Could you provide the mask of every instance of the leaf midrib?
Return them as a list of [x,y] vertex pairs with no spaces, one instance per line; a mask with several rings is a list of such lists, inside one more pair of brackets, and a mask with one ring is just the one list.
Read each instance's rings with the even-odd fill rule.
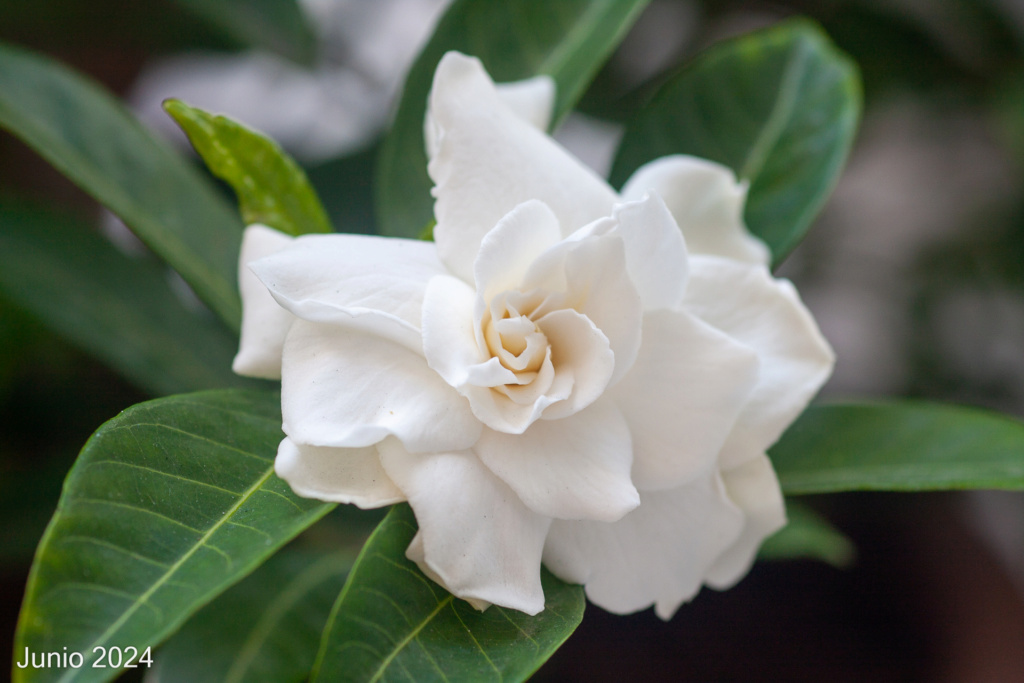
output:
[[806,39],[801,39],[794,46],[794,51],[785,66],[772,110],[764,126],[752,145],[738,172],[739,179],[753,182],[760,173],[772,150],[778,143],[793,113],[801,80],[806,70],[805,67],[811,54],[807,47]]
[[[266,471],[264,475],[245,491],[236,503],[224,513],[223,517],[207,530],[199,540],[177,561],[144,593],[102,634],[91,644],[87,647],[87,651],[91,653],[95,647],[105,642],[124,625],[139,608],[143,604],[177,572],[220,528],[226,524],[240,507],[251,498],[274,473],[272,464]],[[59,681],[70,681],[77,676],[79,669],[73,669],[64,674]]]

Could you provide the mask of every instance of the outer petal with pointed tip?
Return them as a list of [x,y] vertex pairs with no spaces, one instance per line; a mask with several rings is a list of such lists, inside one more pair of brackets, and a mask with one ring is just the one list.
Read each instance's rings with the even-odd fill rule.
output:
[[416,516],[420,531],[407,556],[454,594],[481,608],[490,602],[535,615],[544,608],[544,599],[540,578],[541,553],[551,520],[528,509],[511,490],[495,476],[469,451],[410,455],[395,439],[387,439],[378,446],[384,468],[406,496]]
[[441,258],[452,272],[470,283],[473,278],[473,264],[483,236],[517,205],[533,198],[544,202],[553,210],[565,236],[599,217],[608,216],[617,197],[608,185],[546,135],[519,117],[503,102],[479,60],[452,52],[444,55],[435,72],[429,112],[436,124],[438,151],[427,167],[435,186],[435,237]]

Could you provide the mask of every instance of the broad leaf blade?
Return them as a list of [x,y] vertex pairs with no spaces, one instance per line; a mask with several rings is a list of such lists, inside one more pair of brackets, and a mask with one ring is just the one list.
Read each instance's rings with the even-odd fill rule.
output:
[[302,12],[298,0],[175,0],[178,4],[221,29],[224,33],[247,46],[269,50],[301,63],[312,63],[316,53],[316,37]]
[[496,82],[519,80],[541,74],[550,75],[557,84],[554,122],[559,121],[571,108],[599,68],[627,31],[649,0],[561,0],[555,3],[544,0],[519,0],[497,3],[487,0],[457,0],[441,20],[433,36],[410,71],[392,129],[386,137],[378,163],[376,186],[376,210],[381,234],[415,238],[433,216],[423,132],[426,103],[436,65],[446,51],[457,50],[480,58]]
[[981,488],[1002,489],[1024,489],[1024,424],[1014,419],[981,410],[945,405],[912,402],[813,405],[789,429],[769,452],[784,491],[788,494],[803,494],[858,490],[912,491]]
[[856,68],[813,23],[797,19],[714,46],[666,83],[626,129],[611,175],[613,184],[620,187],[639,166],[656,158],[672,154],[688,154],[723,163],[750,185],[744,218],[750,230],[768,244],[776,264],[797,245],[836,184],[853,140],[861,108],[861,92]]
[[85,666],[75,669],[14,669],[14,681],[103,681],[116,676],[117,669],[92,668],[97,646],[133,646],[140,650],[158,643],[181,625],[188,616],[252,570],[279,547],[325,514],[333,506],[296,497],[286,483],[274,476],[273,461],[281,435],[278,395],[234,390],[176,396],[136,405],[102,426],[87,443],[66,481],[59,505],[36,554],[19,622],[15,650],[81,652]]
[[392,509],[365,546],[333,610],[324,634],[312,680],[321,682],[406,680],[501,681],[524,681],[569,637],[581,620],[585,604],[582,587],[565,584],[544,571],[545,610],[535,617],[495,606],[479,613],[467,603],[455,598],[425,576],[404,554],[417,529],[410,507],[404,503]]
[[189,310],[171,289],[165,267],[150,258],[131,258],[118,251],[112,244],[69,217],[26,207],[0,204],[0,290],[8,300],[33,314],[57,332],[110,365],[140,388],[158,395],[229,386],[241,386],[249,382],[230,372],[237,342],[230,333],[206,312]]
[[332,232],[330,222],[302,168],[271,139],[223,115],[214,115],[174,99],[165,102],[164,107],[184,131],[213,174],[229,183],[237,195],[242,216],[245,224],[260,223],[291,235]]
[[0,44],[0,125],[19,137],[76,184],[114,212],[159,256],[170,263],[212,309],[236,330],[239,326],[241,311],[236,282],[237,260],[241,237],[241,223],[231,206],[218,194],[211,183],[170,148],[152,136],[116,100],[93,83],[49,59]]
[[758,551],[758,558],[762,560],[817,559],[839,568],[848,567],[854,559],[855,549],[852,541],[834,527],[830,523],[808,507],[787,499],[786,508],[788,522],[785,527],[767,539]]
[[352,551],[328,553],[286,549],[273,557],[251,575],[196,614],[161,650],[157,658],[159,680],[198,683],[242,683],[246,681],[264,681],[277,683],[300,682],[307,679],[317,652],[319,635],[356,556]]

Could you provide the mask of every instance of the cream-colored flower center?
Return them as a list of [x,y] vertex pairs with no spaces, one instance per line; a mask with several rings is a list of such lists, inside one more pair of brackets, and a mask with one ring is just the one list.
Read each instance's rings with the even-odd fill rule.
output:
[[550,340],[537,321],[542,317],[550,298],[541,292],[524,293],[509,291],[498,295],[491,302],[481,322],[486,352],[512,374],[510,380],[493,388],[519,405],[530,405],[550,387],[554,372]]

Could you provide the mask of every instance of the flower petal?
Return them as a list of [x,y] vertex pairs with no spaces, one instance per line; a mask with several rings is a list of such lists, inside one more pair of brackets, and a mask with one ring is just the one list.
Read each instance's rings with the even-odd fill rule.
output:
[[540,514],[565,519],[585,519],[606,522],[617,520],[639,504],[639,497],[629,477],[632,458],[629,429],[617,408],[610,401],[599,401],[587,409],[561,420],[539,420],[521,435],[511,435],[485,429],[474,449],[482,462],[514,491],[528,508]]
[[297,320],[287,337],[284,350],[282,393],[283,431],[296,442],[319,446],[354,448],[372,445],[391,435],[397,436],[410,451],[419,452],[468,448],[476,442],[482,428],[471,412],[468,402],[429,368],[422,357],[398,344],[373,335],[336,326]]
[[720,455],[722,469],[729,469],[764,453],[801,412],[830,375],[834,360],[833,352],[790,282],[772,278],[765,266],[753,266],[722,258],[702,256],[691,259],[691,278],[683,304],[684,308],[703,320],[756,351],[761,361],[759,379]]
[[627,269],[646,310],[662,308],[676,309],[683,296],[688,278],[688,262],[687,247],[679,228],[660,196],[651,191],[641,199],[620,204],[614,210],[613,217],[618,223],[617,231],[624,240]]
[[759,363],[756,352],[685,312],[661,310],[647,313],[644,318],[642,348],[635,364],[623,380],[610,390],[609,395],[617,404],[625,417],[633,437],[634,460],[632,474],[633,483],[642,490],[675,488],[706,472],[714,465],[721,449],[757,380]]
[[458,597],[479,603],[491,603],[533,614],[540,612],[545,605],[540,579],[540,562],[543,545],[551,520],[528,509],[508,487],[483,466],[471,451],[412,455],[393,439],[387,439],[378,446],[383,467],[407,497],[417,519],[422,553],[412,546],[406,556],[422,566],[425,572]]
[[659,617],[668,620],[682,603],[690,599],[699,591],[705,573],[721,552],[738,538],[743,524],[743,513],[729,500],[717,470],[677,489],[642,493],[641,506],[614,524],[595,522],[554,520],[544,550],[544,563],[557,576],[568,582],[585,584],[586,596],[595,604],[613,613],[626,614],[654,605]]
[[470,282],[473,276],[473,264],[483,236],[517,205],[532,198],[543,201],[554,211],[564,236],[602,216],[608,216],[617,198],[611,187],[542,132],[520,118],[501,101],[489,76],[478,60],[450,51],[437,65],[429,107],[438,132],[438,151],[427,167],[434,184],[436,226],[434,233],[441,258],[452,272]]
[[708,571],[705,581],[709,586],[722,590],[732,587],[748,572],[755,560],[758,549],[764,540],[786,525],[785,503],[778,481],[769,459],[763,454],[738,467],[721,473],[730,499],[741,508],[745,516],[745,522],[740,537],[719,557]]
[[627,271],[624,240],[615,230],[615,222],[606,218],[589,225],[546,251],[530,266],[522,285],[524,291],[536,289],[562,293],[561,297],[553,297],[538,309],[534,316],[561,308],[572,308],[588,317],[607,338],[614,356],[615,368],[609,383],[614,384],[629,370],[641,345],[642,306],[639,295]]
[[472,369],[487,360],[487,354],[480,348],[474,328],[474,310],[476,295],[473,289],[462,280],[448,275],[434,277],[427,285],[422,304],[422,348],[429,367],[435,371],[452,387],[459,388],[467,384]]
[[725,166],[699,158],[681,155],[674,155],[657,159],[640,167],[625,184],[622,190],[623,200],[636,200],[652,189],[662,197],[682,231],[690,254],[717,255],[749,263],[768,265],[770,254],[765,244],[748,233],[742,218],[747,189],[746,183],[737,183],[733,172]]
[[281,305],[297,316],[310,321],[344,326],[353,329],[369,331],[418,351],[420,347],[420,314],[425,286],[433,276],[446,272],[438,257],[434,246],[423,241],[356,235],[306,235],[295,239],[291,247],[252,264],[252,268]]
[[546,250],[561,241],[560,229],[556,215],[543,202],[531,200],[518,205],[501,219],[493,229],[484,236],[474,265],[474,280],[478,297],[476,320],[478,325],[484,308],[494,297],[502,292],[519,288],[531,264]]
[[332,502],[354,504],[364,509],[376,508],[404,501],[405,497],[386,474],[381,464],[376,448],[372,446],[363,448],[332,448],[311,446],[294,442],[286,437],[280,444],[275,462],[275,470],[278,476],[286,481],[297,495]]
[[[495,89],[500,100],[519,118],[540,131],[546,131],[551,122],[557,85],[549,75],[539,75],[534,77],[518,81],[495,84]],[[424,119],[424,136],[428,162],[436,155],[439,145],[440,129],[429,108]]]
[[294,318],[290,312],[280,306],[268,290],[250,269],[247,264],[287,248],[294,242],[294,238],[281,232],[259,224],[252,224],[244,230],[239,260],[238,278],[243,310],[239,350],[232,364],[233,371],[241,375],[271,379],[279,379],[281,375],[281,357],[284,340]]
[[[551,362],[554,368],[553,388],[564,387],[571,388],[571,393],[546,408],[541,416],[544,420],[557,420],[566,418],[588,407],[601,396],[615,372],[617,359],[605,334],[586,316],[570,308],[551,312],[537,321],[538,328],[545,334],[551,345]],[[547,396],[554,398],[552,391]]]

